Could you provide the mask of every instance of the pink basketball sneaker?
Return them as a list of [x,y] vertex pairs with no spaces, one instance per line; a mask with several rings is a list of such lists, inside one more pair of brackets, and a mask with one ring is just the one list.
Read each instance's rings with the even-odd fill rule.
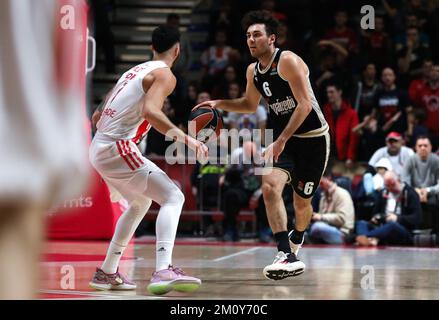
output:
[[201,280],[197,278],[185,275],[182,269],[174,267],[171,264],[167,269],[161,270],[154,272],[151,279],[151,283],[147,287],[148,291],[152,293],[157,295],[161,295],[170,292],[171,290],[175,290],[179,292],[192,292],[198,289],[201,284]]
[[121,274],[120,274],[118,270],[113,274],[108,274],[96,267],[96,271],[92,280],[89,284],[90,287],[99,290],[135,290],[137,286],[132,282],[127,279]]

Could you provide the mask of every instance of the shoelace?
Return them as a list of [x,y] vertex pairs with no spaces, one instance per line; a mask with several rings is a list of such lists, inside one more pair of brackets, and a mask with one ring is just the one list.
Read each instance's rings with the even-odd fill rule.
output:
[[181,275],[185,275],[185,273],[181,268],[170,266],[171,271],[172,270],[177,274]]
[[120,275],[119,270],[117,270],[116,273],[112,274],[108,274],[102,273],[111,280],[113,280],[120,284],[121,283],[127,282],[126,278],[121,274]]
[[278,252],[278,253],[275,258],[274,263],[278,263],[277,262],[285,260],[288,257],[282,252]]

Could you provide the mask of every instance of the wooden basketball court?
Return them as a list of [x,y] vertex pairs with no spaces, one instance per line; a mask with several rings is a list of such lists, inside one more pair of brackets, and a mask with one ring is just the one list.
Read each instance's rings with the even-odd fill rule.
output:
[[146,288],[155,266],[154,237],[145,237],[136,240],[127,249],[121,264],[121,271],[138,284],[137,292],[103,291],[95,291],[89,288],[88,284],[96,268],[104,259],[108,242],[95,242],[51,241],[46,243],[41,265],[42,276],[40,299],[219,299],[298,299],[303,300],[324,299],[353,299],[358,300],[381,299],[387,300],[410,299],[439,299],[439,248],[414,248],[392,247],[367,248],[324,246],[305,246],[298,255],[306,264],[307,270],[300,276],[275,282],[264,278],[261,272],[265,265],[271,263],[276,253],[275,245],[265,245],[250,241],[233,244],[198,238],[178,239],[174,251],[174,264],[184,269],[187,273],[201,278],[203,283],[198,291],[190,295],[172,292],[162,296],[154,296],[147,292]]

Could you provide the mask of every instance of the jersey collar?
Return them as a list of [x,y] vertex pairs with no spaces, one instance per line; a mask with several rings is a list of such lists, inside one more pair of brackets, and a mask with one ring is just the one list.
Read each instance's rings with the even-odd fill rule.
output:
[[269,63],[264,70],[261,71],[260,68],[260,62],[258,62],[257,67],[258,71],[260,74],[264,74],[269,70],[270,70],[272,64],[279,50],[279,48],[276,48],[274,53],[273,54]]

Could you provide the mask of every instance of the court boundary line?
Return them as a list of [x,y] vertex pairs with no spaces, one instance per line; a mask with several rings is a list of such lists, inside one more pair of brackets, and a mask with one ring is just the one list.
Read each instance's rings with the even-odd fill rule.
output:
[[222,261],[237,256],[238,256],[242,254],[247,254],[249,253],[260,249],[260,247],[253,247],[255,248],[251,248],[244,250],[231,254],[217,258],[211,261],[216,262]]
[[[39,294],[44,294],[67,295],[65,296],[71,295],[84,296],[84,298],[70,298],[66,297],[66,299],[80,299],[78,300],[85,299],[101,298],[112,299],[127,299],[144,300],[144,299],[161,300],[166,297],[159,297],[144,295],[139,295],[137,294],[133,295],[129,295],[110,293],[107,294],[103,292],[91,291],[62,290],[48,289],[43,289],[39,290]],[[43,300],[50,299],[55,300],[62,299],[64,298],[39,298]]]

